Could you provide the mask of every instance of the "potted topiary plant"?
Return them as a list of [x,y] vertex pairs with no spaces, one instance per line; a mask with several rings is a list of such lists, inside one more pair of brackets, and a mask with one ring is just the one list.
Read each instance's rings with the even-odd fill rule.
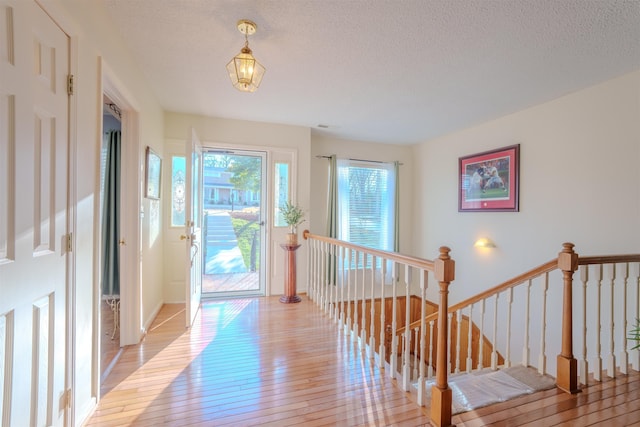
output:
[[304,212],[299,206],[291,204],[290,202],[285,202],[279,209],[284,221],[289,227],[289,232],[287,236],[287,244],[292,245],[297,245],[297,226],[304,221]]

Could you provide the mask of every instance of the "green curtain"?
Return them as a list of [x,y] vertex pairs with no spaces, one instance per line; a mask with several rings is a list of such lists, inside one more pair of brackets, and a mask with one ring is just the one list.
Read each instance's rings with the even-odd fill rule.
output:
[[[338,224],[338,190],[337,167],[337,159],[336,155],[331,155],[329,158],[329,171],[328,194],[327,230],[327,236],[333,238],[338,238],[339,227]],[[337,259],[336,254],[332,256],[328,257],[328,276],[334,284],[336,283],[337,271]]]
[[102,294],[112,296],[120,294],[119,271],[119,231],[120,219],[119,215],[120,205],[121,131],[113,130],[109,132],[105,170],[103,194],[102,239]]
[[327,232],[327,236],[333,238],[338,238],[338,212],[337,208],[338,202],[338,190],[337,167],[337,160],[336,155],[331,155],[329,158],[329,173],[328,196]]

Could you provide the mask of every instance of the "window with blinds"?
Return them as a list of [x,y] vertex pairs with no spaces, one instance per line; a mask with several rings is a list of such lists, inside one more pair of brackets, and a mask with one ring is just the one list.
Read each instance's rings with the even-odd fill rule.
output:
[[[338,183],[339,239],[380,250],[393,251],[394,231],[395,176],[393,164],[366,162],[351,160],[338,160]],[[364,264],[360,259],[357,266],[370,265],[370,259]]]

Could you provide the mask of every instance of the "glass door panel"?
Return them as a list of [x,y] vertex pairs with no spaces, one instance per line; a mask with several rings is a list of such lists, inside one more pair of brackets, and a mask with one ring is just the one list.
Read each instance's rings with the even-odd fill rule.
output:
[[262,152],[238,151],[222,151],[208,150],[203,157],[203,221],[203,278],[202,287],[203,297],[222,297],[260,295],[265,295],[265,286],[263,262],[265,255],[264,187],[265,179],[266,154]]

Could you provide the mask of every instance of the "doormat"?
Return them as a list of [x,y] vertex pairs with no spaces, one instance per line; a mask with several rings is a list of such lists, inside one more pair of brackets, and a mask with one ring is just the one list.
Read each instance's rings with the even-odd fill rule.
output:
[[[512,399],[520,396],[555,387],[555,379],[547,375],[540,375],[535,368],[517,366],[494,371],[489,369],[471,373],[452,374],[448,379],[449,387],[452,391],[452,413],[456,414]],[[426,395],[430,400],[431,388],[435,383],[435,379],[426,381]],[[417,383],[413,386],[418,388]]]

